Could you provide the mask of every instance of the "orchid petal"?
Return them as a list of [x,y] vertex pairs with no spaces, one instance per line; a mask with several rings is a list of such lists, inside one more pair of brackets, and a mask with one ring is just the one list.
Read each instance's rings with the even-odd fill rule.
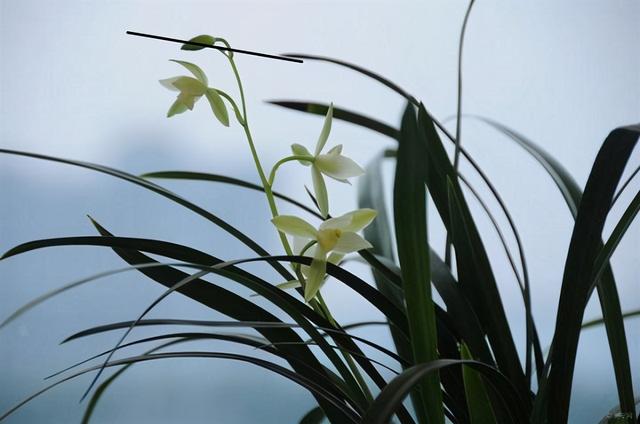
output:
[[339,180],[359,176],[365,173],[364,171],[358,164],[348,157],[337,154],[322,154],[317,157],[315,163],[322,173]]
[[335,146],[328,151],[327,154],[328,155],[340,155],[342,151],[343,145],[340,144],[340,145]]
[[175,77],[169,78],[161,80],[159,80],[159,83],[166,88],[173,91],[179,91],[179,89],[178,88],[174,86],[174,83],[181,77],[177,76]]
[[337,265],[341,262],[345,255],[340,253],[332,252],[329,256],[327,261],[332,264]]
[[227,127],[229,126],[229,117],[227,109],[225,104],[217,90],[213,88],[206,89],[206,97],[211,107],[213,113],[220,123]]
[[183,103],[179,100],[177,99],[171,106],[168,111],[167,113],[167,117],[171,117],[175,115],[183,113],[188,110],[188,107]]
[[315,196],[317,201],[320,212],[323,218],[327,217],[329,208],[328,201],[328,195],[325,183],[320,171],[314,164],[311,168],[312,174],[312,178]]
[[184,67],[196,77],[200,82],[206,86],[208,85],[208,80],[205,73],[201,68],[194,64],[189,62],[179,60],[171,59],[170,61],[180,64]]
[[199,96],[204,95],[207,89],[207,86],[197,79],[192,77],[182,76],[177,78],[172,84],[176,88],[183,93],[193,95]]
[[314,258],[309,269],[309,273],[305,284],[304,293],[305,301],[308,302],[314,298],[318,292],[324,280],[324,277],[326,273],[326,259],[320,251],[316,258]]
[[196,96],[184,93],[180,93],[177,98],[177,101],[181,102],[183,104],[190,110],[192,110],[196,101],[200,98],[200,96]]
[[374,220],[377,215],[377,211],[373,209],[367,208],[363,208],[348,213],[342,216],[351,217],[351,222],[342,230],[347,231],[356,232],[361,230],[366,227]]
[[326,143],[328,139],[331,129],[333,113],[333,104],[331,104],[327,112],[321,133],[320,134],[316,146],[314,156],[319,155]]
[[320,230],[331,228],[338,229],[348,232],[356,232],[364,228],[370,224],[377,215],[377,212],[373,209],[367,208],[363,208],[342,215],[338,217],[328,219],[320,225]]
[[[296,143],[291,145],[291,149],[293,154],[297,156],[312,156],[310,152],[308,151],[306,147]],[[310,166],[312,162],[308,161],[297,161],[300,163],[305,166]]]
[[339,238],[332,250],[338,253],[343,253],[345,254],[358,251],[363,249],[367,249],[372,248],[371,244],[363,238],[357,234],[353,232],[344,232]]
[[302,237],[309,239],[314,239],[317,234],[317,230],[312,225],[300,218],[288,215],[280,215],[275,217],[271,220],[278,230],[284,233],[295,236]]
[[[313,244],[303,252],[304,249],[310,242],[308,238],[293,236],[293,250],[294,254],[307,257],[314,257],[316,253],[317,249],[317,243]],[[305,277],[308,273],[309,266],[305,265],[300,265],[300,270]],[[294,270],[299,265],[291,263]]]

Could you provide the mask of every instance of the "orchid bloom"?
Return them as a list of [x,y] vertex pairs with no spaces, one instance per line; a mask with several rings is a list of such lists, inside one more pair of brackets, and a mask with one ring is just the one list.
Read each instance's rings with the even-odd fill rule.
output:
[[315,196],[322,216],[327,218],[328,214],[328,196],[326,186],[323,178],[323,174],[344,183],[348,183],[348,178],[359,176],[364,174],[364,170],[355,162],[351,159],[342,155],[342,145],[337,145],[324,154],[321,153],[328,139],[331,129],[333,110],[333,105],[330,105],[326,115],[323,127],[317,142],[313,156],[304,146],[295,143],[291,146],[293,154],[297,156],[309,156],[310,160],[299,160],[305,166],[311,166],[312,178]]
[[[309,302],[316,296],[324,280],[328,258],[332,253],[342,255],[373,247],[370,243],[356,233],[370,224],[378,213],[373,209],[359,209],[335,218],[331,218],[323,222],[318,229],[302,219],[294,216],[282,215],[274,217],[272,221],[278,230],[286,234],[306,240],[315,242],[315,250],[310,267],[305,273],[306,281],[304,292],[305,301]],[[332,262],[341,258],[333,255]]]
[[205,74],[200,67],[189,62],[174,60],[170,60],[183,66],[192,73],[194,77],[186,76],[178,76],[159,81],[163,86],[173,91],[179,91],[177,98],[168,111],[167,118],[184,112],[188,110],[192,110],[196,102],[204,95],[209,102],[213,112],[217,119],[225,126],[229,126],[229,119],[226,107],[218,91],[214,88],[208,87],[208,80]]

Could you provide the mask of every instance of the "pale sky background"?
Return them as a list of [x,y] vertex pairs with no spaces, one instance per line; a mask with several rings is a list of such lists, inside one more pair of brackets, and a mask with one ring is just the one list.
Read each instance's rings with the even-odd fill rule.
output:
[[[0,0],[0,146],[100,163],[135,173],[173,169],[213,172],[258,181],[239,125],[224,129],[214,119],[204,100],[191,112],[166,120],[165,114],[174,97],[156,80],[184,73],[170,58],[194,61],[204,68],[212,85],[233,92],[232,75],[221,56],[207,52],[180,52],[177,45],[126,36],[126,29],[184,38],[203,33],[226,37],[235,47],[275,53],[300,52],[331,56],[362,65],[393,80],[420,99],[441,120],[455,113],[458,32],[467,3],[460,1],[80,1],[45,2]],[[503,2],[477,0],[468,28],[464,64],[464,111],[496,119],[528,136],[558,159],[583,187],[599,146],[612,128],[640,121],[640,3],[635,1]],[[249,256],[249,252],[207,222],[153,194],[111,178],[77,168],[0,155],[0,251],[36,238],[94,234],[85,216],[90,214],[116,234],[162,239],[190,245],[228,259]],[[313,406],[313,398],[294,384],[251,366],[227,362],[175,360],[136,366],[107,393],[96,411],[95,422],[170,423],[174,422],[263,423],[294,422]],[[119,335],[112,334],[58,346],[58,342],[73,332],[92,325],[131,319],[163,291],[156,284],[132,274],[100,281],[50,301],[0,331],[0,411],[45,385],[42,377],[112,345]],[[322,120],[265,104],[266,99],[297,99],[331,102],[398,126],[404,99],[379,84],[337,66],[309,61],[300,65],[248,57],[237,57],[248,100],[249,116],[260,153],[267,167],[286,154],[294,141],[313,148]],[[572,220],[566,206],[543,170],[523,151],[483,125],[468,120],[463,127],[463,142],[496,184],[519,227],[530,266],[535,314],[545,346],[550,340]],[[0,262],[0,320],[35,296],[79,278],[123,265],[110,250],[94,248],[54,248]],[[595,422],[617,403],[604,330],[586,330],[581,340],[571,412],[572,422]],[[165,185],[214,211],[277,253],[279,243],[268,221],[266,203],[259,194],[203,183],[174,182]],[[85,377],[55,389],[8,419],[8,423],[77,422],[84,409],[76,403],[89,381]],[[634,223],[612,259],[624,310],[640,307],[637,277],[640,273],[640,224]],[[502,251],[486,217],[478,210],[478,223],[489,248],[519,347],[524,343],[521,302]],[[346,154],[363,164],[392,143],[379,135],[335,121],[329,145],[344,143]],[[379,317],[346,288],[328,283],[324,294],[338,318],[344,323]],[[176,295],[157,307],[153,317],[215,319],[220,316]],[[293,165],[282,168],[278,189],[306,201],[303,184],[311,184],[307,169]],[[329,184],[334,215],[356,208],[355,187]],[[640,332],[637,318],[627,324],[636,391],[639,387]],[[386,331],[376,327],[359,333],[382,343],[390,343]],[[639,185],[635,180],[613,214],[618,217]],[[443,233],[432,218],[431,240],[439,249],[443,244]],[[228,350],[229,345],[208,343],[193,348]],[[640,155],[635,151],[626,174],[640,164]],[[598,316],[598,308],[590,307],[587,318]],[[368,278],[365,268],[349,266]],[[133,339],[149,332],[136,329]]]

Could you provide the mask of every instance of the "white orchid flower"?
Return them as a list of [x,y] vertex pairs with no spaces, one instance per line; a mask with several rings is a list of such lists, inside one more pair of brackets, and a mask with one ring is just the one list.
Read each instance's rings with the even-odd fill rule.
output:
[[[317,250],[317,244],[313,244],[309,247],[310,241],[307,239],[299,237],[293,237],[293,251],[295,255],[314,258]],[[293,289],[303,286],[302,285],[299,280],[291,280],[275,285],[282,290]],[[341,262],[345,255],[341,253],[332,252],[328,255],[327,262],[332,264],[337,265]],[[300,265],[300,271],[305,279],[306,280],[309,275],[310,267],[306,265]],[[326,276],[322,280],[319,287],[320,289],[326,280]],[[292,264],[292,266],[296,266],[299,264]]]
[[[294,216],[282,215],[275,217],[271,220],[280,232],[308,241],[316,241],[312,263],[304,273],[306,280],[304,291],[305,301],[309,302],[316,296],[324,280],[328,258],[332,254],[342,255],[373,247],[370,243],[356,233],[370,224],[378,213],[372,209],[359,209],[335,218],[331,218],[323,222],[317,229],[303,219]],[[342,258],[333,256],[333,260]]]
[[348,178],[359,176],[364,174],[364,170],[355,162],[351,159],[342,155],[342,145],[337,145],[323,155],[322,151],[328,139],[331,130],[333,111],[333,105],[331,104],[327,112],[322,130],[318,139],[313,156],[304,146],[295,143],[291,146],[293,154],[297,156],[307,156],[313,158],[308,161],[304,160],[299,161],[306,166],[311,166],[312,178],[315,196],[322,216],[327,217],[329,208],[328,203],[328,196],[325,181],[324,183],[323,174],[344,183],[348,183]]
[[178,76],[158,81],[165,87],[173,91],[178,91],[179,93],[177,98],[168,111],[167,118],[184,112],[188,110],[192,110],[196,102],[204,95],[209,102],[213,112],[217,119],[225,126],[229,126],[229,119],[226,107],[218,91],[214,88],[208,88],[208,80],[205,73],[196,65],[189,62],[174,60],[170,60],[183,66],[192,73],[194,77],[184,76]]

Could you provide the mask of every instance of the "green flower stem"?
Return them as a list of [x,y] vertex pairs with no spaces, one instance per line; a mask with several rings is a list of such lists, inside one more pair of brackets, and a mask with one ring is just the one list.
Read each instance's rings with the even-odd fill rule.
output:
[[268,181],[269,186],[273,187],[273,185],[278,168],[283,164],[287,162],[294,161],[304,161],[313,162],[315,158],[313,156],[305,155],[293,155],[284,158],[277,162],[273,167],[270,174]]
[[[373,396],[357,365],[350,354],[344,350],[340,349],[342,355],[347,363],[368,401],[373,403]],[[340,328],[331,313],[320,292],[317,293],[318,304],[326,319],[336,328]]]
[[[229,61],[236,79],[241,99],[242,113],[242,122],[241,124],[244,130],[259,177],[263,186],[267,199],[272,216],[273,217],[278,216],[278,210],[274,197],[258,155],[253,140],[247,118],[246,104],[243,87],[236,64],[230,51],[230,54],[225,54]],[[287,255],[294,255],[285,234],[281,232],[279,232],[280,239]]]

